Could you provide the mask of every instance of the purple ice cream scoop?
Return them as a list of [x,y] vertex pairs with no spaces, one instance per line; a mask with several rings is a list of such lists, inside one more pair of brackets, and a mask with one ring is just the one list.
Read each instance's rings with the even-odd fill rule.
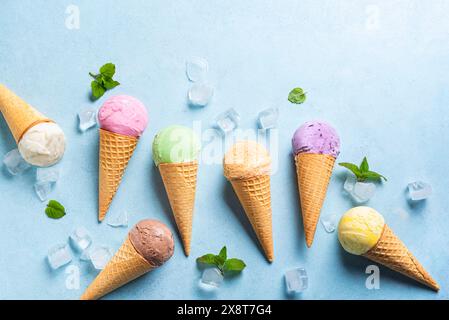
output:
[[295,132],[292,139],[292,147],[294,155],[301,153],[326,154],[336,158],[340,152],[340,140],[336,130],[327,123],[322,121],[308,121],[299,127]]

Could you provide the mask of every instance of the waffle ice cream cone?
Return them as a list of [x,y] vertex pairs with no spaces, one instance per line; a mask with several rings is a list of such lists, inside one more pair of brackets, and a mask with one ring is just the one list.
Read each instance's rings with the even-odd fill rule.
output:
[[365,257],[375,262],[383,265],[391,269],[415,280],[427,286],[436,291],[439,291],[439,286],[436,282],[427,272],[403,243],[393,232],[389,227],[385,224],[381,237],[375,246],[363,255]]
[[197,181],[198,161],[191,161],[193,162],[179,163],[162,163],[158,166],[174,216],[183,243],[185,255],[189,257],[191,240],[193,215],[194,209],[196,186]]
[[272,262],[274,258],[272,227],[272,215],[271,200],[270,181],[271,159],[266,149],[261,145],[253,141],[240,141],[235,144],[226,154],[224,158],[224,175],[230,182],[253,228],[262,247],[268,261]]
[[0,110],[4,117],[17,144],[28,129],[40,123],[49,122],[54,122],[42,114],[3,85],[0,83]]
[[118,251],[106,266],[89,286],[81,297],[81,300],[96,300],[137,278],[150,271],[154,268],[148,261],[139,254],[132,244],[129,238],[127,238]]
[[299,193],[306,241],[307,246],[311,247],[320,215],[321,209],[323,205],[327,191],[335,160],[334,156],[323,154],[300,153],[295,156],[295,160]]
[[137,145],[138,140],[146,128],[148,123],[148,117],[146,109],[142,102],[132,96],[122,95],[117,95],[106,100],[99,110],[98,115],[98,120],[100,125],[99,136],[100,141],[99,146],[99,203],[98,216],[99,222],[103,220],[116,193],[127,165]]
[[152,270],[162,265],[173,255],[174,247],[173,237],[169,229],[163,224],[155,220],[142,220],[132,228],[122,245],[117,252],[104,268],[84,292],[80,299],[83,300],[96,300]]
[[385,222],[383,216],[375,210],[369,207],[360,206],[351,209],[344,214],[339,222],[338,231],[338,237],[341,244],[346,251],[353,254],[362,256],[411,278],[437,291],[439,290],[439,286],[397,236],[393,232]]
[[131,157],[137,145],[138,140],[136,137],[119,134],[107,131],[108,130],[99,129],[99,209],[98,218],[101,222],[105,217],[113,198],[117,191],[126,168]]
[[260,175],[248,179],[232,180],[231,183],[236,194],[255,232],[268,260],[272,262],[274,258],[272,230],[272,212],[271,203],[270,180],[270,175]]

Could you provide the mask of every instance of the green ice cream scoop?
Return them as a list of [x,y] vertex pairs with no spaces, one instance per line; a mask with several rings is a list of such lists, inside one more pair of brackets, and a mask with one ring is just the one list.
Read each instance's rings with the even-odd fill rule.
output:
[[191,128],[177,125],[173,125],[163,129],[155,136],[152,147],[153,155],[153,159],[157,167],[161,163],[178,163],[189,162],[197,160],[201,147],[200,140]]

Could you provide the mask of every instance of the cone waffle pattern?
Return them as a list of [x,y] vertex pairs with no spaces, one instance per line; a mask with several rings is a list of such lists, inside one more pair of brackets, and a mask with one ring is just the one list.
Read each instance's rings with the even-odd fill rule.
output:
[[336,159],[330,155],[301,153],[295,156],[295,157],[299,194],[305,233],[306,243],[309,248],[312,245],[322,206],[324,202],[333,168]]
[[195,196],[197,179],[198,163],[196,162],[180,163],[167,163],[159,164],[159,169],[175,219],[183,243],[185,254],[188,256],[190,252],[192,225],[194,209]]
[[43,115],[4,86],[0,84],[0,110],[4,117],[17,144],[18,143],[27,130],[36,125],[43,122],[53,122]]
[[127,165],[136,147],[138,139],[137,138],[114,133],[100,129],[99,158],[99,221],[103,220],[108,210],[114,196],[118,188]]
[[138,253],[132,244],[128,237],[127,238],[118,251],[106,266],[88,287],[81,297],[81,300],[96,300],[139,277],[153,269],[149,262]]
[[364,256],[373,261],[386,266],[391,269],[411,278],[437,291],[439,290],[439,286],[427,272],[402,242],[386,224],[382,234],[377,244],[373,248],[363,255]]
[[272,229],[272,211],[271,204],[270,181],[270,175],[264,175],[240,180],[231,180],[231,183],[259,240],[267,258],[270,262],[274,260]]

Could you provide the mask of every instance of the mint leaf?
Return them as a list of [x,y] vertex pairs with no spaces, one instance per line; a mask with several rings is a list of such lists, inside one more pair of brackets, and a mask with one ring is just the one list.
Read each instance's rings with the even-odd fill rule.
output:
[[223,271],[226,272],[232,271],[233,272],[239,272],[243,270],[246,266],[246,265],[242,260],[234,258],[233,258],[225,261],[223,268]]
[[221,250],[219,254],[219,258],[220,257],[224,260],[228,259],[227,258],[227,249],[225,245]]
[[306,95],[303,90],[303,89],[298,87],[296,88],[295,88],[289,93],[288,100],[292,103],[298,104],[302,104],[306,99]]
[[112,79],[103,77],[103,79],[102,79],[104,87],[108,90],[112,89],[121,84],[119,82]]
[[66,214],[64,206],[55,200],[50,200],[48,204],[47,203],[47,207],[45,210],[46,215],[50,218],[55,219],[59,219],[66,215]]
[[360,170],[363,174],[364,173],[369,171],[369,167],[368,162],[366,157],[364,157],[361,164],[360,165]]
[[100,73],[104,76],[110,78],[111,78],[114,76],[115,72],[115,65],[111,63],[108,63],[104,65],[100,68]]
[[384,179],[386,181],[388,180],[382,175],[376,172],[372,171],[368,171],[363,174],[366,179],[379,180]]
[[216,265],[215,258],[216,256],[213,254],[207,254],[197,258],[196,262],[206,264],[212,265]]
[[107,63],[100,68],[100,74],[95,74],[89,71],[89,75],[95,80],[91,82],[92,95],[93,101],[103,96],[106,91],[114,88],[120,84],[119,82],[114,80],[113,77],[115,73],[116,69],[115,65],[111,63]]
[[342,162],[344,163],[339,163],[339,165],[346,168],[355,174],[357,178],[361,178],[362,174],[358,166],[354,164],[350,163]]
[[220,256],[219,255],[215,255],[215,263],[219,269],[222,269],[224,262],[225,264],[226,259],[224,259]]
[[92,96],[96,99],[97,99],[104,95],[104,94],[106,90],[98,81],[95,80],[91,82]]

